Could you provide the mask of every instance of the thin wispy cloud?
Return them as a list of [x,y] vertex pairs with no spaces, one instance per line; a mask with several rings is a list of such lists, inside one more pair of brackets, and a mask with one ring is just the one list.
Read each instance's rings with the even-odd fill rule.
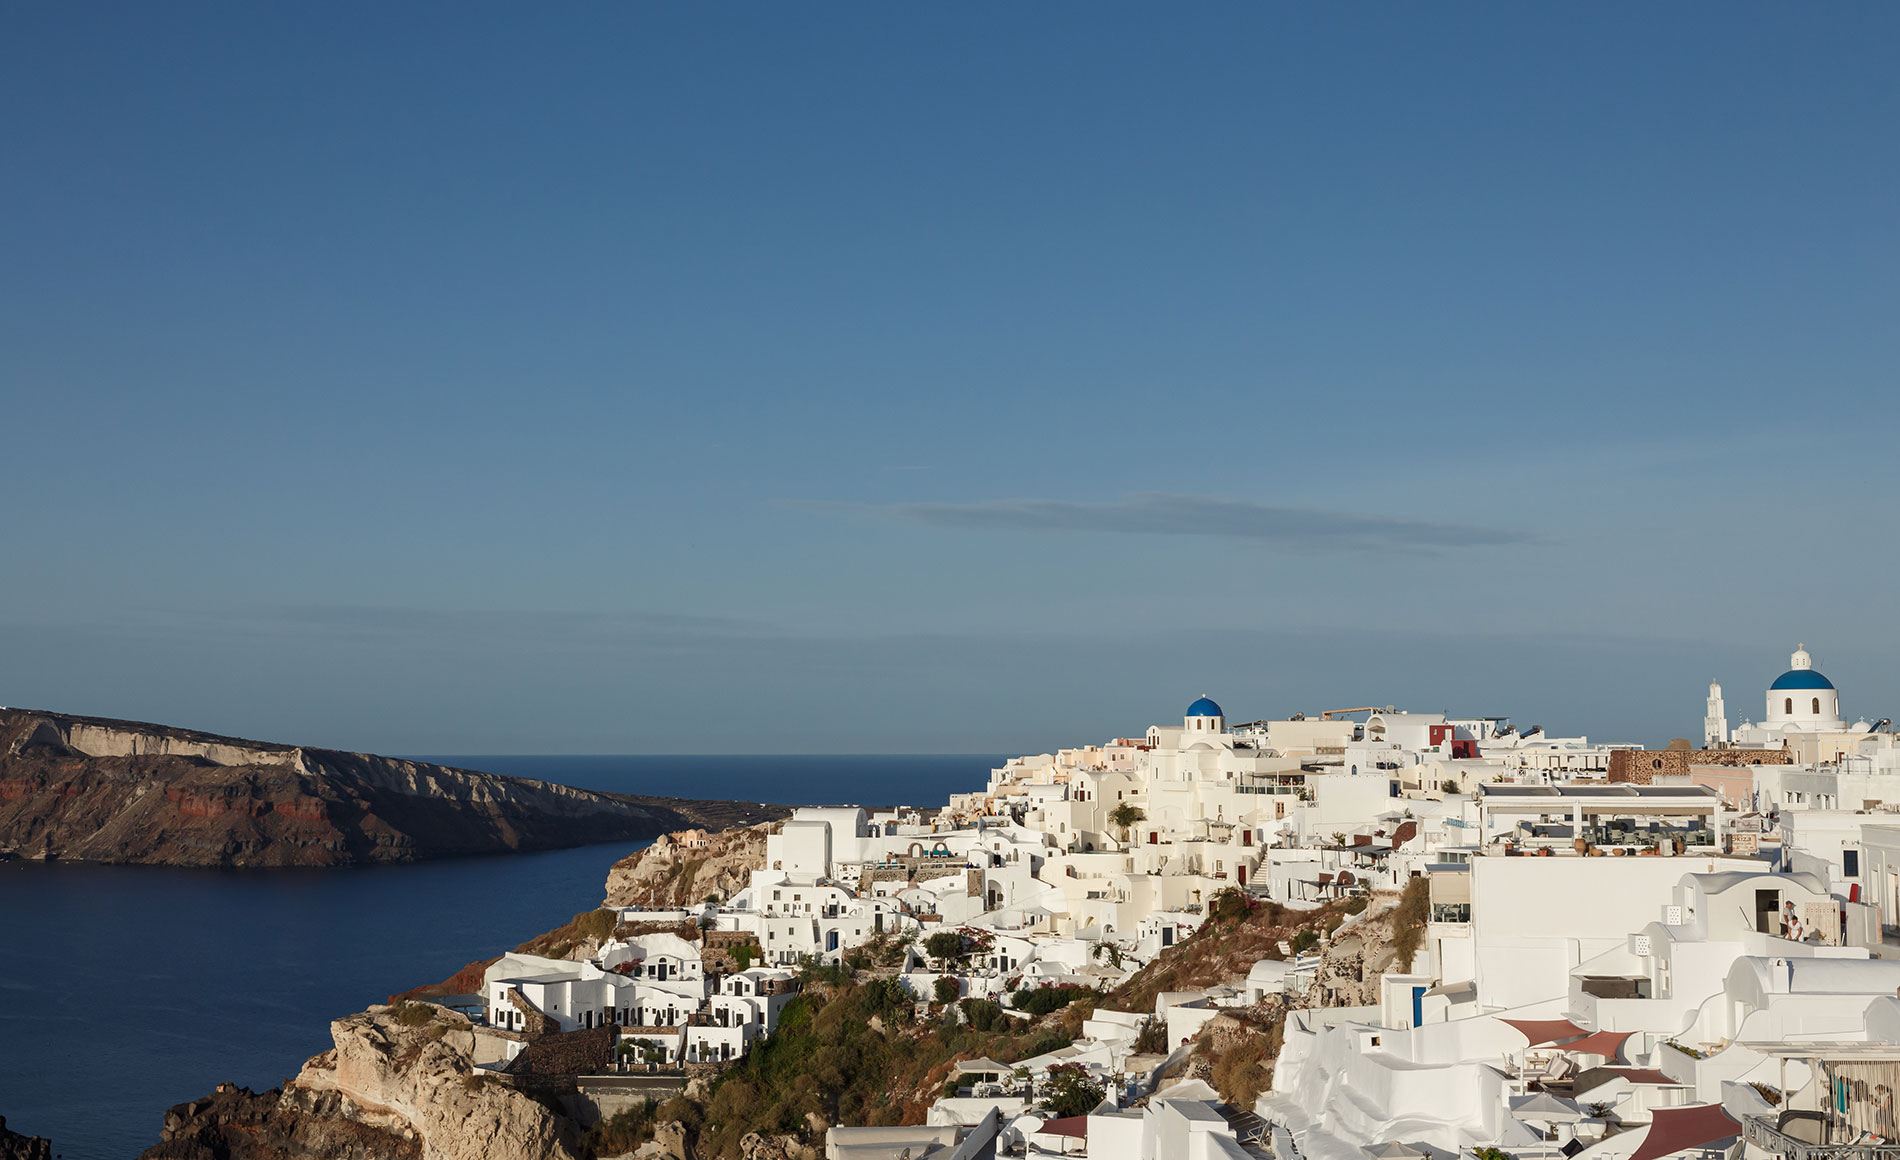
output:
[[787,505],[805,510],[891,519],[934,527],[1038,533],[1090,533],[1226,537],[1303,550],[1444,549],[1475,546],[1507,546],[1535,543],[1535,535],[1518,529],[1274,505],[1204,496],[1145,492],[1117,502],[1089,503],[1036,499],[1011,499],[964,503],[915,502],[883,505],[826,501],[788,501]]
[[157,628],[230,631],[254,636],[319,637],[425,644],[527,642],[550,648],[627,647],[643,643],[679,643],[723,638],[755,639],[777,635],[779,630],[765,622],[747,619],[670,613],[525,610],[521,609],[440,610],[413,607],[354,605],[295,605],[212,610],[147,610],[136,619]]

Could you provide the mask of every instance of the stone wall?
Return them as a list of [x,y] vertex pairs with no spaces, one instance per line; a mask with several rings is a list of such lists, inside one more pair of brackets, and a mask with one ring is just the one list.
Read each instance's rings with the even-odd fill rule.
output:
[[1786,765],[1794,763],[1794,754],[1787,750],[1732,749],[1698,750],[1690,752],[1690,764],[1717,766]]
[[505,1069],[511,1076],[571,1076],[601,1072],[609,1066],[618,1030],[611,1025],[577,1031],[553,1033],[539,1037],[527,1045]]
[[509,987],[504,996],[512,1006],[524,1016],[524,1030],[527,1038],[531,1040],[548,1034],[555,1031],[559,1024],[523,996],[517,988]]
[[708,973],[726,974],[735,972],[740,969],[735,953],[740,946],[751,947],[750,963],[756,965],[764,961],[764,953],[755,935],[745,931],[709,931],[704,932],[704,944],[702,950],[702,962],[704,970]]
[[662,1103],[671,1097],[685,1093],[687,1082],[686,1077],[655,1077],[624,1078],[616,1076],[609,1080],[578,1080],[575,1091],[561,1099],[562,1106],[583,1129],[623,1111],[631,1110],[644,1102]]
[[1609,782],[1649,786],[1655,778],[1675,775],[1688,776],[1691,750],[1649,750],[1615,749],[1611,751],[1607,778]]
[[1664,749],[1658,750],[1612,749],[1610,756],[1607,780],[1612,783],[1643,785],[1651,784],[1655,778],[1667,776],[1687,776],[1694,765],[1736,767],[1791,764],[1794,755],[1787,750],[1723,749],[1713,750]]

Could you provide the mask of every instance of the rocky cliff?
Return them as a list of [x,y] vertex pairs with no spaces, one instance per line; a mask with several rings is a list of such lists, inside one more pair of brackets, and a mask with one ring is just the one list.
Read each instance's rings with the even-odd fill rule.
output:
[[316,1156],[346,1160],[574,1160],[577,1139],[572,1123],[524,1093],[472,1073],[472,1035],[467,1020],[435,1007],[375,1007],[331,1024],[334,1049],[312,1058],[284,1089],[258,1093],[225,1084],[211,1096],[174,1107],[167,1113],[161,1142],[143,1153],[140,1160],[285,1160]]
[[404,862],[437,857],[553,849],[599,842],[642,839],[691,827],[717,830],[786,815],[783,807],[595,792],[544,782],[362,754],[248,741],[156,725],[9,709],[0,711],[0,852],[89,861],[230,867],[313,866]]
[[613,864],[607,877],[604,907],[633,906],[665,907],[698,905],[713,895],[724,901],[749,883],[751,870],[765,867],[766,838],[781,828],[777,821],[709,833],[701,828],[663,835],[648,847]]
[[0,1160],[53,1160],[54,1156],[49,1139],[41,1137],[24,1135],[7,1129],[5,1117],[0,1115]]
[[1326,944],[1307,998],[1312,1006],[1351,1006],[1374,1005],[1381,1001],[1381,975],[1409,970],[1420,947],[1429,909],[1428,878],[1412,878],[1398,899],[1389,903],[1377,902],[1358,919],[1340,928]]

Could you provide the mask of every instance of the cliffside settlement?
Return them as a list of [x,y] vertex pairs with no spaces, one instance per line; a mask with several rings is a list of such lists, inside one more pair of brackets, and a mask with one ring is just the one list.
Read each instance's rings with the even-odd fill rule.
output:
[[1507,1156],[1647,1160],[1670,1156],[1886,1160],[1900,1151],[1892,1094],[1900,1079],[1900,749],[1888,728],[1842,720],[1837,695],[1801,649],[1769,689],[1764,722],[1730,730],[1714,689],[1703,744],[1655,751],[1513,728],[1508,719],[1364,708],[1234,724],[1205,696],[1172,723],[1097,745],[1007,761],[984,786],[930,809],[797,808],[784,823],[719,834],[681,832],[613,870],[607,907],[481,969],[479,990],[430,1002],[465,1040],[467,1081],[534,1095],[573,1120],[573,1148],[596,1155],[873,1158],[1088,1157],[1094,1160]]

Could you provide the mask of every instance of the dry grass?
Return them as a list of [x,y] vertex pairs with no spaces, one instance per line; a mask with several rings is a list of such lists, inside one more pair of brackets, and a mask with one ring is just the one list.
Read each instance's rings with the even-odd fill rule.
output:
[[1292,911],[1273,903],[1245,900],[1231,891],[1211,903],[1207,919],[1192,936],[1167,950],[1108,995],[1101,1006],[1123,1011],[1152,1012],[1157,997],[1164,992],[1200,989],[1245,976],[1257,960],[1285,958],[1277,947],[1281,940],[1293,944],[1304,930],[1316,935],[1349,914],[1348,902],[1331,903],[1312,911]]

